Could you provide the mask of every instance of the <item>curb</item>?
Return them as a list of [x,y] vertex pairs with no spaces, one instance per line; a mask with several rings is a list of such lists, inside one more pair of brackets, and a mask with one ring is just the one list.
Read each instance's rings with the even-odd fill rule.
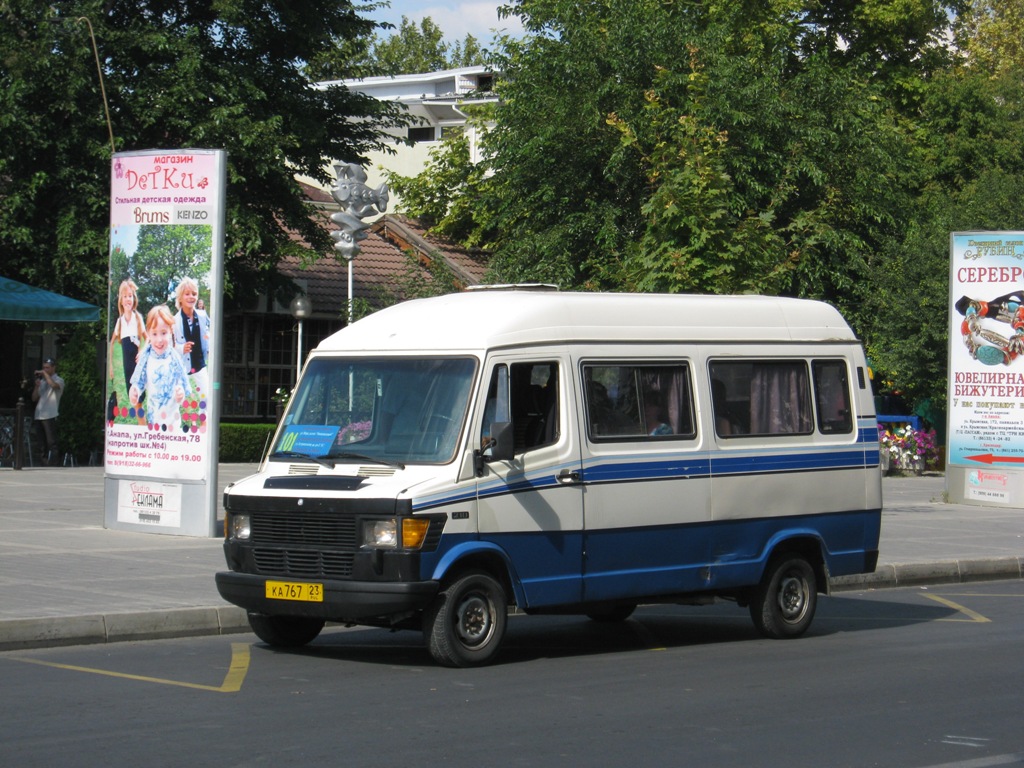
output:
[[[154,611],[6,620],[0,622],[0,651],[34,649],[77,645],[246,633],[251,633],[245,610],[235,606],[225,606],[159,610]],[[841,592],[913,586],[1024,579],[1024,556],[999,558],[967,559],[905,564],[880,564],[874,573],[837,577],[830,580],[830,592]]]
[[0,651],[128,641],[240,633],[251,631],[244,609],[232,606],[159,610],[143,612],[21,619],[0,621]]
[[878,565],[874,573],[835,577],[830,580],[830,587],[833,592],[913,586],[963,583],[994,580],[1024,579],[1024,557],[1003,557],[999,558],[961,559],[923,563]]

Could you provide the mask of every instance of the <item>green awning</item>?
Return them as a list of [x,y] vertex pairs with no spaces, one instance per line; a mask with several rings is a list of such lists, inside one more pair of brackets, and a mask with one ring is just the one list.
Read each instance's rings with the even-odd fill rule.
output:
[[99,307],[42,289],[34,287],[0,276],[0,320],[59,322],[87,322],[99,320],[100,314]]

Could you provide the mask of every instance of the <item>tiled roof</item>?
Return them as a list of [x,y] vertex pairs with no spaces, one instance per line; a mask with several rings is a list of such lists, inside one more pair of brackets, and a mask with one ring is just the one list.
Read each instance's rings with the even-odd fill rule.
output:
[[371,229],[402,249],[415,249],[423,259],[431,260],[440,256],[462,285],[476,285],[481,283],[485,276],[487,267],[485,254],[477,249],[467,249],[447,240],[428,234],[426,230],[418,221],[399,214],[390,214],[379,218]]
[[[462,285],[480,284],[487,269],[483,255],[428,235],[419,223],[404,216],[388,214],[374,222],[368,232],[368,237],[360,243],[360,253],[353,261],[353,297],[367,300],[373,305],[381,305],[383,296],[394,296],[412,281],[433,279],[424,265],[440,255]],[[331,251],[304,270],[297,257],[287,257],[277,264],[281,274],[305,285],[315,316],[344,317],[346,310],[348,291],[348,263]],[[315,187],[302,184],[308,199],[323,208],[314,214],[329,232],[338,228],[330,219],[330,214],[338,209],[329,193]],[[411,249],[419,258],[419,266],[412,264],[405,253]]]

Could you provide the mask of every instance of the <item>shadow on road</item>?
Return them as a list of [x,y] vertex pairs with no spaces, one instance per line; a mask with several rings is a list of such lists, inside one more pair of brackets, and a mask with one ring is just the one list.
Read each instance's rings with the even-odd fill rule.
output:
[[[730,602],[709,606],[693,607],[669,605],[643,606],[627,621],[611,624],[592,621],[582,616],[511,616],[498,664],[520,663],[545,658],[561,658],[749,642],[776,643],[758,636],[747,611]],[[895,600],[889,592],[884,599],[877,595],[845,595],[819,599],[815,620],[805,638],[891,629],[952,618],[959,612],[945,605],[907,599],[906,594]],[[288,653],[342,661],[405,666],[420,666],[432,664],[420,632],[329,626],[312,644],[298,650],[284,651],[259,644],[255,647],[278,653]]]

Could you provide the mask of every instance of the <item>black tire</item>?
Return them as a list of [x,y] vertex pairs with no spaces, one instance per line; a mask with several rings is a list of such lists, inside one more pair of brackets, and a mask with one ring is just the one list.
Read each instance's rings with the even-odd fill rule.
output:
[[621,604],[605,608],[590,611],[585,614],[588,618],[596,622],[605,623],[619,623],[625,621],[633,614],[636,609],[636,604]]
[[770,561],[761,582],[753,594],[749,608],[754,625],[763,636],[776,639],[793,638],[802,635],[809,627],[815,614],[817,598],[817,582],[814,568],[800,555],[788,555]]
[[294,648],[304,646],[316,638],[324,627],[324,620],[320,619],[305,617],[271,616],[257,613],[248,612],[248,620],[253,631],[263,642],[273,646]]
[[490,663],[498,653],[507,626],[507,597],[501,585],[487,573],[473,571],[461,576],[439,593],[424,615],[423,629],[426,642],[432,657],[441,665],[455,667],[481,666]]

